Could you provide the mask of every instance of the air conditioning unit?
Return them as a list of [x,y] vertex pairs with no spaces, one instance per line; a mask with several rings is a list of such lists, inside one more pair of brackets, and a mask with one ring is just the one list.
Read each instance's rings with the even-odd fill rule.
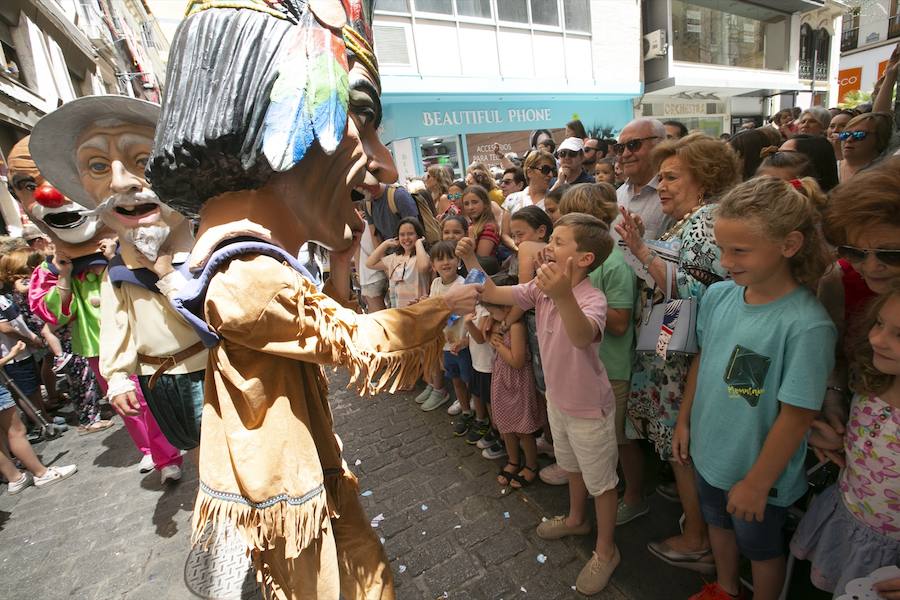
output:
[[666,40],[666,33],[663,29],[658,29],[643,36],[643,60],[651,60],[655,58],[666,56],[668,47]]

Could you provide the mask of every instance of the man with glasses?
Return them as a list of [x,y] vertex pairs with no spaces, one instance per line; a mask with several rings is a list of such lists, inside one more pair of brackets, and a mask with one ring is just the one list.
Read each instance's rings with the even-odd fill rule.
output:
[[583,167],[586,172],[593,174],[597,160],[604,159],[608,151],[608,146],[606,142],[595,138],[587,138],[584,142],[583,152],[584,156]]
[[[644,226],[644,238],[650,240],[657,239],[671,224],[671,220],[662,211],[657,189],[658,178],[650,156],[653,147],[667,137],[664,125],[657,119],[643,117],[635,119],[626,125],[620,133],[619,142],[612,147],[619,159],[627,181],[617,189],[617,199],[619,206],[639,216]],[[614,228],[611,228],[611,234],[617,238]]]
[[525,175],[521,168],[517,167],[510,167],[504,170],[502,178],[499,185],[504,197],[507,198],[511,193],[520,192],[525,188],[526,184]]
[[584,149],[584,143],[581,138],[571,137],[565,139],[560,145],[555,155],[559,161],[559,168],[557,182],[551,187],[554,189],[562,185],[568,184],[595,183],[595,179],[584,170],[584,162],[585,158]]

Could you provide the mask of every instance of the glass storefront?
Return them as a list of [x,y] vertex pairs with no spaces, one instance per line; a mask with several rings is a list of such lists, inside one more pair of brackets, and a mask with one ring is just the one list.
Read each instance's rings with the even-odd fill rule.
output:
[[459,141],[457,136],[450,137],[445,136],[441,137],[428,137],[419,139],[419,147],[422,163],[423,173],[429,167],[433,165],[450,166],[453,170],[457,177],[462,177],[464,173],[464,169],[460,166],[461,158],[459,154]]
[[790,20],[789,15],[749,3],[727,2],[715,0],[672,0],[672,16],[674,59],[678,61],[756,69],[787,70],[789,53],[788,48]]

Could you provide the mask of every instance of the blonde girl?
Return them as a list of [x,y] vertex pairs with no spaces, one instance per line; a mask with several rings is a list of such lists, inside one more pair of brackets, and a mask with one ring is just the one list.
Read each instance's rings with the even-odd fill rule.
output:
[[691,364],[672,442],[672,455],[681,466],[693,461],[701,511],[707,525],[718,579],[694,598],[739,593],[738,559],[741,553],[751,561],[755,600],[776,600],[786,579],[782,529],[789,507],[805,494],[807,485],[804,466],[807,434],[822,405],[828,375],[833,367],[837,330],[810,288],[815,286],[830,262],[818,225],[818,209],[802,189],[773,177],[757,177],[735,187],[721,201],[715,212],[715,239],[722,252],[720,262],[733,279],[710,285],[700,305],[696,330],[701,351]]
[[452,184],[452,181],[446,169],[437,165],[431,165],[427,170],[424,179],[424,183],[426,188],[431,195],[438,219],[449,209],[452,203],[448,196],[449,189]]
[[469,219],[470,225],[468,234],[476,243],[476,256],[496,256],[497,250],[500,243],[499,231],[491,207],[491,202],[485,189],[479,185],[470,185],[463,191],[463,207],[465,216]]
[[[387,275],[389,284],[389,295],[392,308],[401,308],[409,305],[428,294],[430,282],[431,264],[428,253],[424,246],[424,229],[415,217],[406,217],[399,222],[396,238],[387,239],[379,245],[366,260],[366,266],[371,269],[383,270]],[[387,253],[394,250],[394,254]]]

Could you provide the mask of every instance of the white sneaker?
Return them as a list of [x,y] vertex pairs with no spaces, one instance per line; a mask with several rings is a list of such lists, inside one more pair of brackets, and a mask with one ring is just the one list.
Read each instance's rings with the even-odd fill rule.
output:
[[12,495],[17,494],[34,483],[31,473],[27,472],[22,472],[20,478],[16,481],[10,482],[8,488],[8,494]]
[[548,442],[542,435],[536,439],[536,446],[538,454],[544,454],[551,457],[555,457],[555,453],[554,449],[553,444]]
[[151,454],[145,454],[142,458],[139,464],[139,471],[142,473],[147,473],[155,469],[155,465]]
[[174,464],[170,464],[162,468],[160,472],[161,484],[165,484],[169,480],[176,481],[180,480],[182,475],[182,471],[179,466]]
[[50,485],[67,478],[77,472],[77,465],[68,465],[66,466],[59,466],[49,467],[44,475],[39,477],[35,476],[34,479],[34,485],[39,488],[45,486]]
[[462,411],[460,404],[458,400],[454,400],[454,402],[448,407],[447,412],[448,415],[455,416],[459,415]]

